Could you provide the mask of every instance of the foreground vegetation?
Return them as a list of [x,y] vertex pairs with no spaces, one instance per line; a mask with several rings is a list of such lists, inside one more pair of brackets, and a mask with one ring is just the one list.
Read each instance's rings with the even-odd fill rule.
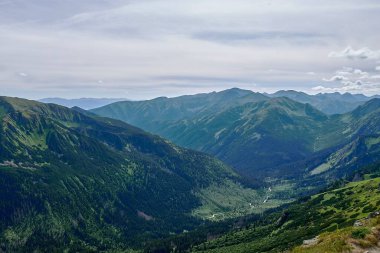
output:
[[362,221],[363,225],[357,227],[351,226],[343,229],[339,229],[333,232],[326,232],[322,234],[315,238],[315,242],[309,245],[305,245],[299,246],[295,248],[290,252],[295,253],[314,253],[327,252],[334,253],[349,252],[353,251],[358,252],[367,252],[369,249],[372,252],[380,252],[380,246],[379,244],[380,240],[380,217],[370,219]]

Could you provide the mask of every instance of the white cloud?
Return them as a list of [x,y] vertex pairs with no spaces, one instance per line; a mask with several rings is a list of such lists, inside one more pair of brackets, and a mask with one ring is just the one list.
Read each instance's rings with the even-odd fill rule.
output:
[[319,85],[319,86],[312,87],[312,90],[317,91],[325,91],[327,88],[324,86]]
[[351,67],[344,67],[334,72],[339,75],[334,76],[329,79],[323,79],[323,81],[328,82],[335,82],[328,86],[324,85],[319,85],[312,88],[313,91],[324,92],[338,92],[345,93],[343,92],[364,93],[369,95],[378,94],[380,91],[380,75],[373,75],[374,71],[370,72],[364,71],[360,69]]
[[335,71],[336,75],[341,76],[347,77],[348,76],[359,76],[364,77],[368,76],[369,73],[365,71],[363,71],[359,69],[355,69],[351,67],[343,67],[342,69]]
[[380,71],[380,66],[376,66],[375,69],[376,71]]
[[334,76],[332,77],[327,79],[325,78],[324,77],[323,81],[330,82],[337,82],[339,81],[348,80],[348,78],[344,76]]
[[378,94],[378,93],[380,89],[380,83],[366,83],[359,81],[352,82],[348,81],[344,82],[342,86],[334,87],[329,87],[320,85],[312,88],[313,91],[330,93],[331,92],[338,92],[342,93],[349,92],[355,93],[374,94]]
[[380,50],[372,50],[366,47],[360,48],[362,49],[355,50],[349,46],[350,47],[348,47],[342,51],[338,52],[332,51],[334,52],[330,52],[328,56],[334,58],[339,58],[358,59],[379,59],[380,57]]
[[355,80],[357,81],[343,81],[342,84],[343,86],[348,87],[360,86],[364,84],[363,81],[359,80]]
[[22,77],[26,77],[29,75],[23,72],[21,72],[17,74]]
[[358,75],[364,76],[368,75],[368,72],[363,71],[359,69],[353,69],[355,70],[351,73]]

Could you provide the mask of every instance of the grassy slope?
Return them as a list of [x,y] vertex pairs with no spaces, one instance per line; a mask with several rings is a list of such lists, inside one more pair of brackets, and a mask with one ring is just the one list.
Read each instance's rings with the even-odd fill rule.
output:
[[316,244],[299,246],[291,250],[291,253],[314,253],[327,252],[331,253],[354,252],[379,252],[380,250],[379,240],[380,236],[380,217],[378,217],[363,221],[363,226],[359,227],[355,227],[351,226],[343,229],[339,229],[335,231],[331,232],[326,232],[318,236]]

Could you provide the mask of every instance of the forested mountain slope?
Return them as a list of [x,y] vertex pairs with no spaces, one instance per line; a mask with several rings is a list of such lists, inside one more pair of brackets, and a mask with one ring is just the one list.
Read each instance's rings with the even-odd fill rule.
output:
[[[22,251],[37,251],[47,252],[68,250],[73,251],[95,251],[115,249],[124,249],[134,246],[139,246],[148,239],[155,238],[193,228],[203,222],[200,218],[210,214],[195,211],[215,200],[215,195],[222,194],[227,198],[231,196],[229,205],[245,202],[247,197],[254,199],[260,197],[258,192],[242,186],[240,177],[221,162],[207,155],[178,147],[157,136],[154,136],[120,121],[94,116],[77,109],[70,109],[52,104],[45,104],[17,98],[0,97],[0,249],[7,252]],[[234,216],[234,210],[222,203],[214,209]]]

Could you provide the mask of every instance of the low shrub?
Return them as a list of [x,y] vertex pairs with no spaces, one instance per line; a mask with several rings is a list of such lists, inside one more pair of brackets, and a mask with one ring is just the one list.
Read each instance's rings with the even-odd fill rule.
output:
[[367,228],[358,228],[354,230],[353,230],[351,234],[351,237],[355,239],[364,239],[366,235],[370,233],[370,230]]

